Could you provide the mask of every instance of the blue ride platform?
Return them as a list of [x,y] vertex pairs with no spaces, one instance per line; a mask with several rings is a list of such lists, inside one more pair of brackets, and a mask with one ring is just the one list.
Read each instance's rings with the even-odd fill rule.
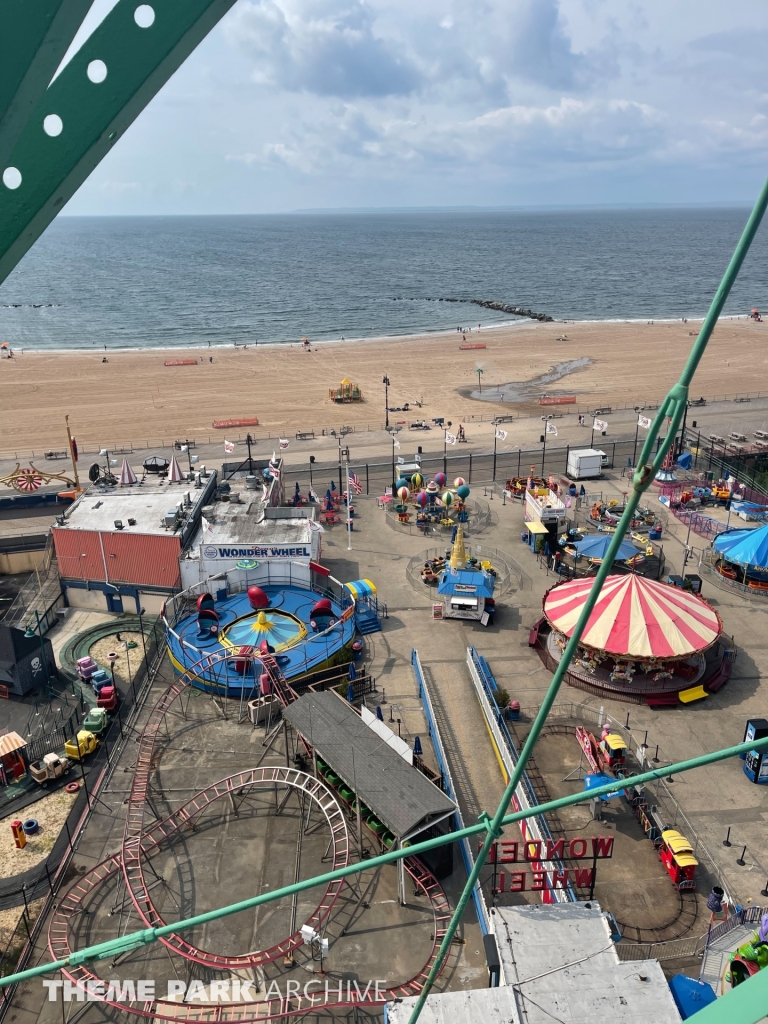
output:
[[[262,608],[253,608],[245,591],[213,601],[213,608],[218,618],[218,634],[201,631],[198,612],[192,610],[167,631],[166,640],[171,661],[176,672],[180,674],[190,670],[211,653],[235,654],[243,647],[254,648],[258,659],[258,646],[266,639],[285,678],[290,681],[328,666],[342,649],[352,644],[356,629],[355,615],[349,615],[354,599],[345,600],[345,608],[336,599],[324,594],[330,603],[330,618],[312,622],[311,614],[321,595],[311,589],[289,585],[267,586],[262,588],[269,599],[269,606]],[[250,693],[262,670],[257,660],[245,675],[238,671],[234,659],[217,665],[210,671],[200,671],[193,681],[195,686],[220,693],[224,687],[231,696],[238,697],[242,689]],[[325,628],[332,619],[336,623]],[[341,618],[346,610],[347,619]]]

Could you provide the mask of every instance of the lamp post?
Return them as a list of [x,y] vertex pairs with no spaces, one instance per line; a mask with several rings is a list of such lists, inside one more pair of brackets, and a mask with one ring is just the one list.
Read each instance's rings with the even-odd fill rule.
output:
[[188,457],[188,463],[190,475],[192,472],[192,464],[190,444],[189,439],[185,439],[184,445],[182,446],[183,450],[186,450]]
[[143,615],[146,614],[144,607],[140,607],[138,611],[138,616],[139,620],[143,651],[145,660],[146,662],[146,644],[143,626]]
[[248,456],[249,468],[248,470],[249,474],[252,474],[252,462],[251,447],[253,440],[249,432],[246,436],[246,441],[248,449]]
[[392,497],[394,502],[396,488],[395,486],[396,482],[395,473],[395,457],[396,437],[394,433],[390,436],[392,436]]
[[312,467],[315,462],[315,456],[310,454],[309,459],[309,467],[310,485],[310,489],[313,490],[313,484]]
[[545,462],[546,444],[546,428],[544,434],[540,435],[540,442],[543,443],[542,458],[542,479],[545,475],[545,470],[544,466]]
[[388,402],[388,388],[391,382],[387,375],[385,375],[382,380],[385,387],[385,429],[389,431],[389,419],[388,415],[389,411]]

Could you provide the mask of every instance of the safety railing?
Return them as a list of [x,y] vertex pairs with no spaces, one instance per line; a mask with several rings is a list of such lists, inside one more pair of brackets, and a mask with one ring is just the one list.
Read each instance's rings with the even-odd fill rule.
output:
[[[438,765],[443,778],[443,788],[446,793],[456,804],[456,811],[454,815],[454,823],[457,830],[464,829],[463,817],[459,806],[457,791],[453,782],[449,766],[436,720],[432,703],[417,651],[412,648],[411,661],[413,670],[424,711],[430,736]],[[479,880],[474,887],[472,896],[479,925],[484,935],[493,931],[493,922],[487,908]],[[463,837],[459,844],[464,864],[468,877],[474,865],[474,858],[469,840]]]

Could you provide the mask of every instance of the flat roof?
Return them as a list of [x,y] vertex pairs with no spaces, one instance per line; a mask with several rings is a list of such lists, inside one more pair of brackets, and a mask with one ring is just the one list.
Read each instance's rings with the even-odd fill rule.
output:
[[362,720],[355,710],[333,691],[306,694],[283,710],[283,715],[311,744],[317,752],[390,830],[399,838],[406,837],[453,812],[456,805],[416,768],[410,765],[370,728]]
[[[552,1024],[553,1020],[599,1024],[635,1024],[639,1021],[652,1021],[656,1024],[680,1024],[681,1019],[660,964],[656,960],[620,961],[609,928],[599,905],[593,901],[589,907],[582,903],[495,908],[495,931],[505,985],[473,991],[430,995],[420,1017],[420,1024],[485,1024],[492,1021],[507,1024]],[[387,1004],[388,1024],[406,1024],[416,1000],[411,998]]]
[[[186,508],[190,511],[195,508],[205,493],[205,488],[198,489],[189,481],[178,484],[146,479],[144,483],[124,487],[116,486],[107,488],[91,487],[66,511],[63,525],[54,522],[53,529],[93,531],[113,533],[164,535],[175,533],[164,526],[164,516],[189,494],[192,504]],[[115,520],[122,520],[123,529],[118,531],[115,526]],[[128,525],[128,518],[136,519],[136,525]]]

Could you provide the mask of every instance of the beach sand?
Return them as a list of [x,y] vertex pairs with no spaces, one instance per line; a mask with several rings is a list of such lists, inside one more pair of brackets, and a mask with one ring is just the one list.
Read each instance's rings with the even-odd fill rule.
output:
[[[322,344],[307,352],[300,344],[185,350],[109,351],[105,353],[28,351],[0,361],[0,452],[47,446],[66,449],[65,413],[81,446],[108,446],[120,443],[244,435],[246,428],[213,431],[212,420],[258,416],[260,427],[251,431],[258,438],[267,430],[293,437],[296,431],[351,424],[381,428],[384,417],[383,374],[390,376],[389,406],[411,403],[411,412],[390,415],[392,421],[442,416],[454,421],[511,412],[529,414],[538,411],[537,393],[576,395],[578,405],[565,408],[574,412],[604,405],[657,403],[678,378],[700,324],[689,322],[626,323],[622,322],[538,323],[525,321],[510,327],[489,328],[467,334],[467,343],[485,343],[487,349],[461,351],[462,336],[455,332],[417,337]],[[768,325],[741,319],[719,323],[691,389],[691,397],[757,392],[765,378],[768,364]],[[587,358],[590,364],[553,383],[536,387],[522,403],[479,401],[470,394],[477,389],[477,367],[481,366],[483,391],[508,382],[534,380],[558,363]],[[327,394],[345,376],[359,384],[366,400],[359,404],[333,405]],[[165,367],[165,359],[197,358],[196,366]],[[424,397],[423,410],[412,406]]]

